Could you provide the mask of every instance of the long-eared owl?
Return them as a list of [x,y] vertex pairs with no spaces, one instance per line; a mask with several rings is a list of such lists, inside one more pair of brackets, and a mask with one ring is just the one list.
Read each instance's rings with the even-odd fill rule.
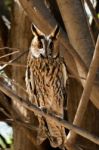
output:
[[[64,103],[66,103],[66,89],[67,73],[65,64],[63,58],[58,55],[53,55],[54,47],[54,43],[57,39],[57,36],[59,32],[59,28],[57,25],[50,35],[46,35],[39,30],[36,26],[32,24],[31,29],[32,29],[33,37],[30,48],[27,60],[26,79],[26,86],[29,97],[29,101],[37,106],[42,109],[42,108],[46,108],[49,112],[54,113],[54,115],[59,117],[64,118]],[[34,114],[37,118],[38,122],[37,143],[41,144],[44,140],[48,138],[52,147],[64,147],[64,143],[66,138],[65,128],[62,126],[44,117],[39,115],[34,112]]]

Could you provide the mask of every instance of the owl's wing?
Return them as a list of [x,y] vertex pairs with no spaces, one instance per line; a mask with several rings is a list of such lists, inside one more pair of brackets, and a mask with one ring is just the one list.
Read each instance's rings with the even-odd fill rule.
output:
[[[30,68],[28,65],[26,70],[26,77],[25,80],[26,80],[26,87],[27,87],[27,91],[29,95],[29,99],[31,101],[31,103],[35,104],[36,106],[38,106],[37,98],[35,97],[35,95],[34,96],[35,84],[34,84],[34,76],[33,76],[33,71],[32,68]],[[31,120],[35,120],[35,121],[33,121],[32,124],[33,122],[37,122],[38,125],[37,137],[36,137],[37,143],[35,143],[39,145],[43,143],[43,142],[47,137],[46,133],[45,133],[45,124],[43,120],[42,117],[39,116],[38,118],[36,113],[35,113],[34,114],[32,113],[32,116],[30,112],[30,118]],[[35,120],[35,117],[37,117],[36,120]],[[36,116],[33,116],[35,114]],[[38,122],[40,123],[38,124]],[[37,120],[38,119],[38,121]],[[34,123],[34,124],[36,124]]]
[[66,87],[66,83],[68,79],[68,74],[67,73],[66,66],[63,62],[62,65],[62,69],[63,77],[64,89]]
[[[64,109],[63,107],[66,107],[67,103],[67,98],[66,94],[67,96],[66,89],[66,84],[68,77],[66,67],[64,62],[62,61],[58,67],[61,67],[59,68],[60,72],[59,71],[57,72],[56,70],[56,73],[54,77],[55,77],[54,80],[58,82],[53,82],[56,83],[54,86],[55,87],[54,90],[55,91],[54,94],[56,94],[52,96],[53,102],[52,100],[51,110],[54,114],[55,115],[59,116],[57,117],[62,117],[63,119],[67,119],[67,113]],[[52,121],[49,121],[49,119],[46,119],[48,130],[47,135],[49,140],[52,147],[59,147],[64,146],[64,145],[66,138],[65,128],[58,124]],[[57,71],[57,67],[56,65],[56,69]],[[60,84],[57,84],[58,83],[60,82]],[[60,90],[61,92],[61,93],[59,92]],[[61,87],[60,85],[61,83]]]
[[63,81],[64,87],[63,91],[64,99],[64,106],[63,104],[64,110],[64,116],[66,120],[67,118],[67,94],[68,90],[67,92],[67,86],[68,76],[66,66],[64,62],[62,63],[62,67]]
[[34,89],[34,85],[33,74],[31,73],[33,73],[30,68],[31,67],[27,66],[26,73],[26,77],[25,78],[27,91],[29,95],[29,99],[32,99],[33,98],[33,94],[32,96]]

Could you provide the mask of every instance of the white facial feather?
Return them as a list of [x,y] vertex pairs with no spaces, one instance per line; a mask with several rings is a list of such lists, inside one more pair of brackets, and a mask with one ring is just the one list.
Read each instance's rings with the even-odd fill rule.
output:
[[30,51],[31,51],[33,57],[38,58],[39,58],[41,54],[44,55],[45,54],[45,50],[42,46],[42,48],[38,48],[38,38],[36,37],[34,37],[31,43]]
[[38,58],[39,58],[41,54],[44,55],[45,54],[45,50],[43,48],[39,49],[39,51],[35,49],[37,48],[33,47],[30,47],[30,51],[31,51],[33,57]]

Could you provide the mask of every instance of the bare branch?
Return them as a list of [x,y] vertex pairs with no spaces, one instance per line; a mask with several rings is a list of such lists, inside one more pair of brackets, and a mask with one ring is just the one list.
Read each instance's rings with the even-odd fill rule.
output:
[[[10,66],[15,66],[15,67],[22,67],[22,68],[26,68],[26,65],[20,64],[19,63],[13,63],[13,60],[10,61],[8,62],[7,61],[0,61],[0,66],[1,64],[4,64],[4,66],[1,67],[5,67],[3,68],[3,71],[6,67],[10,65]],[[6,66],[5,66],[6,65]],[[2,69],[2,68],[1,69]]]
[[[9,114],[9,119],[2,118],[2,120],[0,120],[0,121],[4,121],[8,123],[16,124],[20,125],[20,126],[22,130],[33,144],[36,145],[36,140],[34,136],[33,138],[33,135],[29,130],[35,131],[39,129],[27,122],[26,121],[23,115],[21,114],[18,113],[20,112],[16,112],[18,111],[11,106],[13,105],[10,105],[8,100],[6,99],[5,95],[3,96],[2,97],[1,99],[0,97],[0,104],[2,104],[3,108],[7,110],[10,115],[11,113],[11,117]],[[3,93],[1,93],[2,95],[3,95]],[[37,149],[39,149],[38,146]],[[0,96],[1,97],[1,95]]]
[[26,50],[20,54],[16,57],[8,62],[0,68],[0,71],[4,70],[5,68],[13,62],[14,62],[24,55],[24,54],[28,52],[28,50]]
[[99,31],[99,20],[96,13],[90,0],[85,0],[90,10],[95,22],[98,29]]
[[[85,88],[84,88],[82,96],[79,103],[75,117],[73,123],[75,125],[80,126],[84,116],[85,111],[86,111],[90,96],[92,89],[93,84],[95,77],[99,62],[99,35],[98,37],[94,53],[93,57],[89,70],[87,77]],[[73,143],[74,145],[76,138],[77,134],[72,131],[70,131],[67,137],[67,143],[71,143],[71,144]]]
[[13,55],[19,52],[20,51],[16,51],[9,53],[2,56],[0,56],[0,60],[1,59],[5,57],[9,57],[7,56]]
[[[18,118],[13,118],[12,120],[10,115],[9,118],[10,119],[5,119],[5,118],[1,120],[0,118],[0,121],[3,121],[7,123],[11,123],[11,124],[15,123],[28,129],[32,131],[35,131],[39,129],[35,126],[32,125],[34,124],[31,124],[28,122],[22,120]],[[1,110],[1,109],[0,108],[0,110]]]
[[9,113],[10,115],[11,113],[11,105],[10,105],[8,100],[6,96],[2,93],[0,93],[0,103],[4,109],[5,108]]
[[7,47],[4,46],[2,47],[0,47],[0,51],[2,51],[6,50],[6,49],[10,51],[14,51],[15,50],[16,51],[20,51],[20,49],[18,48],[6,46]]
[[6,116],[9,118],[11,118],[11,115],[8,114],[4,109],[5,108],[0,107],[0,112],[1,112]]

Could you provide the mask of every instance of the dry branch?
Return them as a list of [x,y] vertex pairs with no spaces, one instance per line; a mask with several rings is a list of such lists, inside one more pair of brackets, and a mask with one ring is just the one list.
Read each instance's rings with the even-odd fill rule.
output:
[[2,121],[2,119],[6,119],[10,117],[9,116],[11,115],[11,105],[9,104],[8,97],[6,97],[1,91],[0,94],[0,121]]
[[19,52],[20,51],[16,51],[9,53],[2,56],[0,56],[0,59],[7,57],[11,55],[13,55]]
[[[12,124],[14,123],[17,124],[22,127],[22,126],[32,131],[34,131],[38,130],[38,128],[34,126],[32,126],[34,125],[29,123],[25,121],[22,121],[24,120],[17,118],[13,118],[12,120],[11,116],[8,117],[11,119],[7,119],[3,118],[2,121],[0,118],[0,122],[1,121]],[[1,111],[1,110],[0,109],[0,111]]]
[[[34,130],[38,130],[36,127],[27,122],[26,121],[24,117],[22,117],[24,116],[18,113],[20,112],[17,112],[17,110],[13,108],[12,107],[9,103],[9,102],[5,96],[6,95],[4,95],[1,93],[3,95],[1,99],[0,97],[0,102],[2,105],[2,107],[8,111],[10,115],[9,116],[10,119],[6,119],[5,121],[5,118],[1,118],[3,119],[1,120],[0,121],[4,121],[8,123],[16,124],[20,125],[18,126],[21,127],[22,130],[28,138],[33,144],[34,145],[36,145],[36,140],[34,136],[33,138],[33,134],[28,130],[36,131]],[[39,147],[36,148],[39,150]],[[8,96],[11,98],[9,95]]]
[[[36,145],[36,140],[34,136],[33,138],[33,134],[28,130],[32,130],[32,132],[38,130],[36,127],[27,122],[23,115],[17,111],[18,110],[14,108],[16,107],[12,107],[11,102],[8,101],[11,99],[7,99],[7,98],[4,94],[0,92],[0,102],[1,106],[5,109],[3,110],[7,110],[7,111],[8,115],[5,116],[9,117],[7,116],[9,115],[10,120],[8,120],[4,117],[1,118],[0,116],[0,121],[4,121],[8,123],[16,124],[20,125],[19,126],[25,134],[29,140],[34,144],[32,145]],[[10,80],[11,83],[12,81],[12,80],[8,78],[6,79]],[[39,145],[38,147],[35,149],[39,149]],[[41,146],[40,149],[42,149]]]
[[10,115],[11,113],[11,105],[10,105],[8,100],[6,96],[4,94],[0,93],[0,103],[4,109],[6,109],[9,113]]
[[[53,16],[50,13],[46,7],[44,3],[44,0],[43,1],[35,0],[19,0],[23,8],[26,12],[31,21],[37,25],[43,32],[48,33],[49,33],[49,29],[50,31],[57,23]],[[79,76],[83,76],[85,79],[87,75],[87,71],[88,71],[85,65],[77,53],[73,48],[70,43],[67,37],[64,35],[66,35],[61,29],[60,39],[61,44],[64,45],[65,49],[65,52],[62,48],[61,50],[64,56],[66,64],[67,65],[69,69],[76,78],[82,82],[83,88],[85,85],[85,81],[78,78],[78,74],[79,71]],[[99,100],[98,102],[99,94],[99,86],[94,86],[92,91],[91,96],[90,98],[93,104],[99,109]],[[74,59],[76,61],[74,63]],[[76,62],[76,65],[75,67],[75,63]],[[77,70],[77,69],[78,69],[78,73]],[[46,27],[48,28],[45,28]],[[77,68],[76,67],[77,66]]]
[[34,111],[38,114],[44,116],[46,118],[56,122],[61,125],[70,130],[72,130],[78,134],[86,138],[95,143],[99,145],[99,138],[97,136],[93,135],[82,129],[76,126],[71,124],[64,120],[60,118],[55,116],[51,113],[49,113],[45,110],[46,111],[42,110],[36,106],[32,104],[28,101],[26,101],[19,97],[14,93],[10,90],[12,89],[7,88],[1,81],[0,83],[0,90],[8,96],[13,100],[18,102],[19,104],[23,106],[30,111],[31,111],[35,112]]
[[[75,125],[80,126],[84,116],[85,111],[86,111],[89,100],[89,99],[92,89],[93,84],[97,70],[99,62],[99,35],[98,37],[94,53],[93,57],[89,70],[87,77],[86,84],[82,94],[82,96],[79,103],[75,117],[73,123]],[[77,134],[72,131],[70,131],[67,137],[67,143],[71,143],[71,145],[74,144],[74,143],[76,139]]]
[[[0,71],[4,70],[7,66],[12,64],[14,62],[21,58],[24,54],[28,52],[30,50],[24,50],[26,51],[22,52],[16,57],[5,64],[0,68]],[[22,67],[24,66],[20,65],[18,66],[22,66]],[[17,63],[16,65],[18,65]],[[2,63],[3,63],[3,62],[2,61]]]
[[99,31],[99,21],[98,17],[96,13],[90,0],[85,0],[90,10],[95,22],[98,29]]

